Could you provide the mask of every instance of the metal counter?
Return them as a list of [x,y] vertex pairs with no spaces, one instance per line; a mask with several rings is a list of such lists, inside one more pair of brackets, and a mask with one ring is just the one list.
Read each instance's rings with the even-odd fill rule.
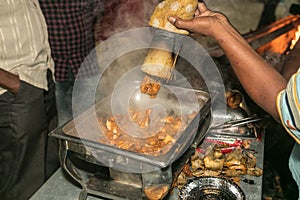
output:
[[[81,188],[73,183],[73,181],[69,178],[67,174],[64,173],[62,168],[59,168],[48,180],[29,200],[73,200],[77,199],[81,191]],[[244,177],[249,179],[254,180],[255,184],[249,184],[242,181],[240,182],[240,186],[244,192],[246,196],[246,200],[257,200],[262,199],[262,181],[263,177],[246,176]],[[252,142],[251,147],[252,149],[256,150],[257,163],[257,167],[263,169],[264,142],[264,138],[261,139],[263,140],[259,141]],[[98,200],[103,198],[88,195],[87,200]],[[173,196],[168,199],[177,199]]]
[[[59,168],[47,181],[30,199],[31,200],[74,200],[78,199],[79,193],[81,192],[81,188],[73,183],[72,182],[67,176],[64,172],[62,168]],[[98,200],[102,198],[96,197],[88,196],[87,200]]]

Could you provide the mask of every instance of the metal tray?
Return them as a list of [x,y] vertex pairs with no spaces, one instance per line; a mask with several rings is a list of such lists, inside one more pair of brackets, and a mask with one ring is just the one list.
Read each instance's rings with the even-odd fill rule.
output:
[[[194,93],[198,103],[197,115],[190,122],[185,130],[180,133],[167,153],[157,156],[146,155],[141,153],[133,152],[118,148],[114,146],[101,143],[99,141],[103,135],[97,120],[99,116],[111,115],[110,103],[112,98],[111,96],[104,99],[96,103],[80,115],[67,123],[51,132],[50,135],[71,142],[73,146],[77,144],[82,148],[83,145],[86,149],[81,153],[88,156],[92,156],[105,166],[115,168],[119,170],[131,172],[144,172],[151,171],[166,167],[169,165],[185,152],[192,143],[197,132],[200,121],[203,121],[210,109],[210,95],[205,91],[195,90],[170,86],[172,91],[180,92],[183,98],[189,98],[188,93]],[[174,100],[170,90],[163,90],[161,95],[156,97],[155,102],[164,102],[175,113],[178,108],[178,104],[169,104]],[[192,111],[195,109],[195,105],[190,105],[190,99],[183,100],[181,102],[181,107],[180,112],[187,113]],[[145,99],[142,99],[142,105],[149,105],[149,102],[145,102]]]
[[230,200],[245,200],[245,195],[244,193],[239,186],[232,181],[228,179],[219,177],[205,176],[206,177],[201,177],[192,179],[188,181],[188,182],[182,189],[180,193],[180,199],[185,200],[215,199]]

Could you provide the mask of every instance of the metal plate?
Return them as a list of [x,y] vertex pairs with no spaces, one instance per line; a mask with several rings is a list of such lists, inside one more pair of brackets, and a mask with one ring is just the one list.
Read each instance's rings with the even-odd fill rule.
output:
[[213,177],[207,176],[209,177],[202,177],[196,178],[189,180],[187,184],[184,186],[180,192],[180,198],[183,200],[245,200],[245,195],[239,186],[230,180],[225,178],[217,177]]

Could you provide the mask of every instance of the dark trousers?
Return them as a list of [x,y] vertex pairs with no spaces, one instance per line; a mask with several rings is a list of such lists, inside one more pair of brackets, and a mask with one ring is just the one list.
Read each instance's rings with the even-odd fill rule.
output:
[[56,139],[48,137],[48,132],[57,126],[57,120],[54,91],[54,85],[50,73],[48,73],[49,92],[48,92],[21,81],[20,89],[17,96],[9,92],[0,95],[0,200],[28,200],[34,193],[59,166],[58,157],[58,147]]
[[74,81],[56,81],[56,94],[56,99],[58,115],[58,124],[61,125],[72,119],[73,115],[72,110],[72,96]]

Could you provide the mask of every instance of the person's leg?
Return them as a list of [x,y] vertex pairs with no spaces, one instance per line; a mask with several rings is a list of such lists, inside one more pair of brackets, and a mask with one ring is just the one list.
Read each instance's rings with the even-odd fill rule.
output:
[[56,103],[58,115],[58,124],[61,125],[72,119],[72,94],[74,82],[72,81],[58,81],[55,83],[56,91],[55,89]]
[[294,179],[296,182],[298,186],[298,191],[299,193],[298,200],[300,200],[300,144],[298,144],[296,143],[292,151],[289,161],[289,167]]
[[80,114],[90,107],[91,105],[95,104],[96,101],[100,99],[97,93],[98,80],[99,78],[98,76],[94,76],[92,77],[81,79],[77,79],[75,82],[73,89],[72,97],[73,109],[73,115],[76,116]]
[[33,194],[45,181],[45,156],[46,140],[48,132],[47,122],[45,110],[43,90],[32,86],[24,82],[21,82],[20,88],[17,96],[7,92],[1,96],[0,103],[0,179],[0,196],[2,200],[10,199],[11,200],[28,200]]
[[[48,85],[48,91],[44,91],[45,107],[47,116],[48,128],[48,132],[50,132],[58,126],[58,119],[56,106],[55,93],[55,85],[53,81],[51,72],[49,70],[47,75]],[[47,143],[46,164],[46,177],[47,179],[60,167],[59,162],[58,149],[59,151],[58,143],[58,139],[53,137],[48,136],[47,139]]]
[[0,196],[4,199],[10,199],[9,192],[13,185],[13,174],[16,169],[15,169],[17,152],[14,148],[12,148],[15,144],[15,135],[13,130],[10,124],[10,102],[9,102],[13,95],[13,94],[6,92],[0,96],[0,138],[1,136],[0,145]]

